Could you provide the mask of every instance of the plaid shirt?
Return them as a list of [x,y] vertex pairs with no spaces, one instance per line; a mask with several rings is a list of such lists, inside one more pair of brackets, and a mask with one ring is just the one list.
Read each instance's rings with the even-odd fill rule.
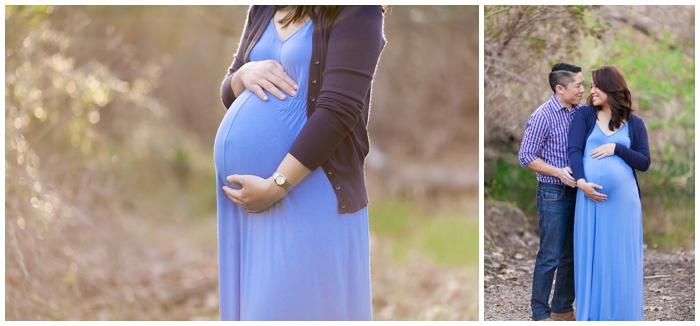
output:
[[[529,118],[526,126],[519,153],[519,163],[524,167],[539,158],[546,163],[559,168],[563,168],[569,165],[567,152],[568,142],[568,135],[571,123],[579,105],[574,105],[570,111],[561,104],[555,95],[552,95],[551,99],[540,106]],[[559,178],[543,174],[537,173],[537,181],[542,182],[556,184],[564,184]]]

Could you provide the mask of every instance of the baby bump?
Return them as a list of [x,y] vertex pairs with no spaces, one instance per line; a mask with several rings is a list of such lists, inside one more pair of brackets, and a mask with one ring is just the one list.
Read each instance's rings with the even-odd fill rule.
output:
[[287,153],[305,120],[305,112],[293,112],[280,106],[281,101],[270,98],[267,102],[260,99],[254,94],[246,90],[236,99],[223,118],[216,135],[214,150],[215,162],[217,169],[222,175],[239,174],[251,174],[266,177],[272,174]]
[[628,191],[631,187],[635,187],[635,181],[631,167],[626,164],[622,159],[616,156],[611,156],[601,159],[588,157],[584,158],[584,170],[587,181],[597,184],[604,187],[597,192],[610,195],[618,190]]

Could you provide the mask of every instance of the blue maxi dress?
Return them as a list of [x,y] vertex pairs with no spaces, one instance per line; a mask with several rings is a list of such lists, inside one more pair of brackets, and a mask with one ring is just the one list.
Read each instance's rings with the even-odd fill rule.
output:
[[226,176],[233,174],[249,174],[267,178],[271,176],[285,156],[307,119],[307,87],[314,24],[310,21],[285,40],[280,39],[272,20],[250,54],[251,61],[272,59],[282,63],[288,75],[300,85],[296,95],[280,100],[269,94],[267,103],[246,89],[225,113],[217,133],[214,146],[214,155],[217,179],[217,195],[220,319],[225,320],[371,320],[369,237],[367,207],[353,214],[338,214],[336,196],[322,168],[316,169],[280,201],[262,213],[249,214],[230,200],[221,189],[222,185],[237,186],[226,182]]
[[611,135],[605,135],[597,124],[587,140],[583,158],[583,163],[586,180],[603,186],[597,191],[608,195],[606,200],[598,203],[591,201],[579,188],[577,196],[574,231],[574,266],[577,315],[577,320],[643,320],[643,239],[641,202],[632,169],[619,157],[614,155],[600,159],[591,157],[590,152],[598,146],[608,143],[619,143],[629,147],[631,142],[627,123]]

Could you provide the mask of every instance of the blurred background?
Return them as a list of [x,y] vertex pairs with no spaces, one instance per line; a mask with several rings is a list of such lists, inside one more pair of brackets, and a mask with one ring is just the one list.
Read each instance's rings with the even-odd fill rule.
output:
[[[237,45],[246,16],[247,6],[5,6],[5,319],[10,320],[217,320],[218,312],[215,179],[212,148],[216,130],[225,110],[220,101],[219,87]],[[374,320],[478,320],[478,64],[478,6],[391,6],[385,18],[386,44],[374,82],[370,129],[371,146],[366,177],[370,191],[370,223]]]
[[[601,65],[616,65],[624,74],[632,94],[635,113],[643,118],[648,129],[652,159],[651,169],[638,175],[641,190],[644,215],[644,243],[648,248],[666,252],[694,251],[695,213],[694,209],[695,187],[695,18],[693,6],[484,6],[485,26],[485,113],[485,220],[498,219],[502,211],[515,216],[509,219],[521,233],[537,229],[538,222],[535,196],[536,180],[535,173],[519,166],[517,156],[526,122],[533,111],[552,96],[547,77],[552,65],[558,62],[568,62],[582,66],[586,85],[585,99],[589,95],[591,70]],[[489,226],[485,221],[485,233],[497,234],[502,224]]]

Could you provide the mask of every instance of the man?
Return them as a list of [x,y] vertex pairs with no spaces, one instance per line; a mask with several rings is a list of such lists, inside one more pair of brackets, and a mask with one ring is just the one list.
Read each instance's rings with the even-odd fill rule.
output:
[[[584,80],[580,67],[565,63],[558,63],[552,67],[549,77],[550,86],[554,94],[531,115],[527,123],[519,154],[519,161],[521,165],[537,173],[537,204],[539,216],[540,247],[537,255],[533,278],[531,304],[533,320],[575,320],[573,304],[575,298],[573,260],[573,231],[576,196],[576,183],[572,175],[567,156],[568,135],[571,123],[584,93]],[[555,272],[557,276],[550,309],[549,299]]]

